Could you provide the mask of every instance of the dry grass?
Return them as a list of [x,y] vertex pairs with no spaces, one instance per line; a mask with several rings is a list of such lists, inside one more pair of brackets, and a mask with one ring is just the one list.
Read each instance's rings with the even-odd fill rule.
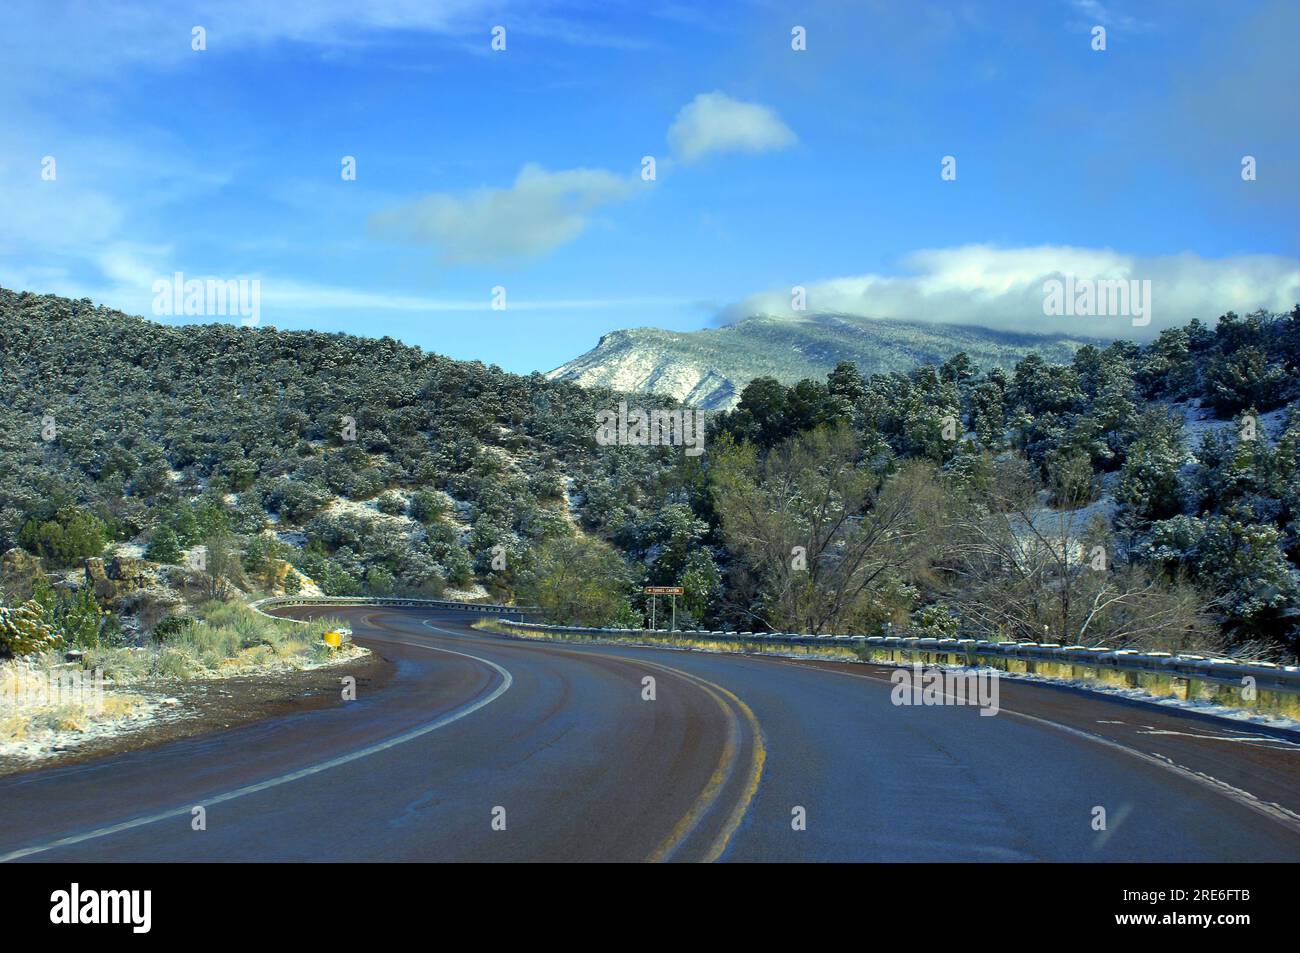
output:
[[[325,630],[338,627],[336,620],[320,619],[304,624],[266,617],[241,604],[211,603],[199,608],[195,624],[162,645],[139,647],[105,647],[87,651],[78,663],[69,663],[56,653],[0,662],[0,757],[36,757],[94,735],[110,735],[149,720],[176,704],[164,686],[168,680],[209,679],[308,669],[361,656],[367,653],[345,636],[341,646],[333,649],[321,640]],[[141,691],[123,690],[132,685]]]
[[114,690],[104,683],[96,684],[93,674],[48,656],[43,658],[13,660],[0,663],[0,756],[21,756],[65,741],[70,734],[112,731],[127,723],[146,717],[159,706],[139,694]]
[[212,602],[199,609],[195,624],[161,645],[144,648],[104,648],[86,652],[82,667],[102,670],[107,678],[120,685],[153,678],[212,678],[311,668],[334,661],[358,657],[366,652],[345,638],[342,646],[334,650],[321,641],[325,630],[338,627],[337,620],[321,619],[304,624],[266,617],[241,604]]

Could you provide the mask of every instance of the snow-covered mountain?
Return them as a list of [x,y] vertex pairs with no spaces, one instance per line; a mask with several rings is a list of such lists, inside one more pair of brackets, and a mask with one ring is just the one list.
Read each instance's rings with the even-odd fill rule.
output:
[[619,330],[603,335],[595,348],[549,372],[546,377],[571,381],[584,386],[669,395],[710,410],[733,407],[747,383],[758,376],[772,376],[788,385],[806,377],[821,380],[842,360],[854,361],[865,375],[907,369],[923,363],[940,363],[963,351],[981,367],[1003,366],[1009,369],[1029,352],[1037,352],[1050,362],[1066,362],[1090,338],[1008,333],[978,327],[872,319],[846,315],[822,314],[796,318],[757,316],[723,327],[682,333],[647,327]]

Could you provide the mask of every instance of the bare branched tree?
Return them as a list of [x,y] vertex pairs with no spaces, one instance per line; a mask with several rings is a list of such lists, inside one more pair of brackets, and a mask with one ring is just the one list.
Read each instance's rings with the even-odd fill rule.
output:
[[229,533],[222,531],[214,531],[205,540],[203,555],[204,562],[195,579],[199,592],[205,600],[224,600],[240,589],[249,587],[244,572],[237,543]]
[[762,599],[763,621],[774,627],[813,633],[842,633],[864,617],[914,570],[924,564],[929,523],[919,517],[927,498],[938,497],[929,467],[914,463],[885,481],[859,462],[855,437],[847,428],[820,428],[794,437],[760,460],[756,448],[746,444],[726,446],[714,456],[713,484],[724,537],[755,577]]
[[1127,562],[1115,546],[1105,514],[1083,504],[1087,491],[1063,482],[1043,488],[1025,461],[1006,456],[996,461],[987,484],[977,491],[957,493],[937,564],[950,583],[949,600],[970,626],[987,633],[1029,640],[1091,645],[1156,647],[1176,649],[1207,648],[1217,645],[1207,599],[1185,580],[1167,581],[1149,569]]

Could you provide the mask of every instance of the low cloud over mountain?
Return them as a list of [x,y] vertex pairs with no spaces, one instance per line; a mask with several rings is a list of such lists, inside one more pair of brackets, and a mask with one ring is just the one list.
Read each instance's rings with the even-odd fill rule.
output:
[[[1300,300],[1300,261],[1276,255],[1243,255],[1210,260],[1191,253],[1147,257],[1100,249],[1065,246],[1006,248],[975,244],[918,251],[904,258],[902,275],[865,274],[806,283],[806,311],[932,323],[975,325],[1007,331],[1147,339],[1165,328],[1182,324],[1193,317],[1220,314],[1230,310],[1245,313],[1261,308],[1286,312]],[[1045,281],[1073,279],[1150,281],[1150,324],[1137,327],[1125,316],[1051,316],[1044,313]],[[727,308],[721,317],[726,324],[757,314],[797,317],[789,287],[755,294]]]

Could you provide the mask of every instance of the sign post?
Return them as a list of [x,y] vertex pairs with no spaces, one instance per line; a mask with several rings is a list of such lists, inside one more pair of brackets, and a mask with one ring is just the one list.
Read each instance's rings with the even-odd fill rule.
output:
[[643,589],[644,594],[650,595],[652,602],[652,629],[654,625],[656,600],[657,595],[668,595],[672,597],[672,613],[670,627],[670,631],[675,631],[675,601],[677,596],[684,595],[684,588],[679,586],[650,586]]

